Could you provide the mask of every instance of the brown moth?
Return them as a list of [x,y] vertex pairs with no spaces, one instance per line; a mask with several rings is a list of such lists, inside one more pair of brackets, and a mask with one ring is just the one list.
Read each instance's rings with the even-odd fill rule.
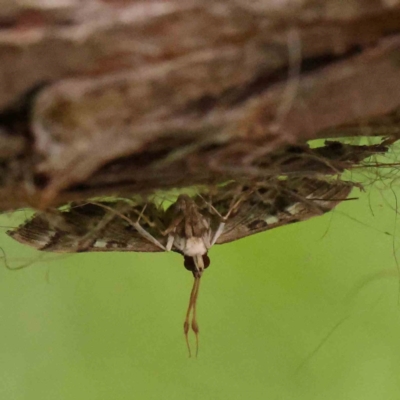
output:
[[93,201],[85,203],[71,204],[67,207],[36,214],[32,219],[15,229],[7,232],[11,237],[20,242],[44,251],[62,252],[123,251],[148,252],[175,251],[183,255],[185,268],[192,272],[194,281],[184,324],[184,332],[190,357],[191,353],[188,336],[190,326],[196,337],[196,356],[198,349],[198,327],[196,313],[196,307],[200,281],[203,273],[210,263],[208,252],[213,245],[227,243],[257,233],[295,222],[303,221],[331,210],[340,202],[346,199],[354,184],[337,180],[329,181],[298,177],[282,179],[275,178],[244,184],[233,182],[202,195],[189,196],[182,193],[173,204],[166,208],[152,201],[135,202],[127,199],[108,201]]

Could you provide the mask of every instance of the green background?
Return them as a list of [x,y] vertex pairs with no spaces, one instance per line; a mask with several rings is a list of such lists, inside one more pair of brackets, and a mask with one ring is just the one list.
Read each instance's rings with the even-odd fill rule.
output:
[[[0,267],[0,399],[11,400],[30,399],[211,399],[400,399],[400,322],[399,285],[395,255],[400,245],[396,231],[397,214],[394,190],[377,188],[361,195],[360,199],[343,203],[332,213],[304,222],[283,227],[211,249],[211,266],[203,276],[199,300],[200,349],[198,358],[188,358],[182,327],[192,281],[179,254],[116,253],[61,255],[45,254],[45,258],[17,272]],[[14,242],[4,234],[1,243],[11,267],[17,267],[27,261],[33,261],[42,254]],[[24,215],[20,212],[1,218],[1,225],[13,224]]]

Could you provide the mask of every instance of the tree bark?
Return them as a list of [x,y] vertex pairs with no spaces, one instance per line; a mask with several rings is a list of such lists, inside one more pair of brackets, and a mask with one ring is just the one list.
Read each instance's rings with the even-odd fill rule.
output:
[[[309,152],[304,142],[317,138],[372,135],[400,137],[398,110],[400,103],[400,1],[320,0],[275,1],[269,0],[146,0],[57,0],[15,1],[1,0],[0,9],[0,209],[7,210],[28,206],[41,207],[97,196],[145,193],[158,189],[220,182],[233,177],[250,177],[269,170],[278,175],[283,169],[289,153],[296,146],[302,152]],[[357,149],[349,147],[338,168],[346,168],[343,164],[377,149]],[[337,159],[337,153],[328,146],[330,158]]]

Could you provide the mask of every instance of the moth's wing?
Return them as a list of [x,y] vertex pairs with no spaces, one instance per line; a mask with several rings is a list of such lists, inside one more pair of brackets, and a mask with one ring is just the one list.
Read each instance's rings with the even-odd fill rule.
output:
[[[233,241],[253,234],[296,222],[303,221],[331,210],[339,203],[347,198],[354,185],[348,182],[336,181],[331,182],[305,178],[297,178],[277,181],[273,184],[264,186],[244,195],[244,201],[238,205],[236,212],[229,218],[222,233],[216,243],[221,244]],[[222,200],[219,204],[218,199],[212,205],[217,209],[228,209],[227,200]]]
[[[127,220],[136,221],[140,213],[143,209],[143,205],[135,208],[122,202],[103,202],[94,204],[90,203],[72,206],[68,209],[36,214],[32,219],[15,229],[7,232],[9,236],[22,243],[40,250],[55,252],[131,251],[144,252],[160,252],[162,249],[142,236]],[[166,240],[154,226],[150,226],[147,222],[155,215],[154,210],[155,205],[151,204],[145,209],[147,218],[141,218],[140,222],[141,226],[162,244],[166,245]],[[102,207],[101,205],[108,207],[108,209]],[[110,209],[115,210],[114,214]],[[121,215],[127,218],[122,218]]]

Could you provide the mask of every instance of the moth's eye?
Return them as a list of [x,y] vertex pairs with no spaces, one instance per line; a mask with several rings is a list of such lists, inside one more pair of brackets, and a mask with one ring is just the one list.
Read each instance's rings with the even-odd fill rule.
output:
[[193,258],[188,256],[184,256],[184,267],[189,271],[194,272],[196,271],[196,267]]
[[205,269],[209,267],[210,263],[210,258],[209,258],[207,253],[202,256],[203,258],[204,267]]

